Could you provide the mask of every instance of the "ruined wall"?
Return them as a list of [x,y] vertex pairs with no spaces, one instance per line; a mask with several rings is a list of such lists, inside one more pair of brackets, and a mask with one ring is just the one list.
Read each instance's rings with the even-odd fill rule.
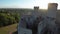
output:
[[60,26],[60,10],[57,11],[56,20],[57,24],[59,24]]

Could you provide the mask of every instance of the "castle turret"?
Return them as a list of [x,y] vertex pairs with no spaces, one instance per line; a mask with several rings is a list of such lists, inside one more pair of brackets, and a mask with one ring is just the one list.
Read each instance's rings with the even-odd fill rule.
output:
[[34,11],[39,11],[39,6],[34,6]]
[[39,6],[34,6],[34,12],[33,10],[32,15],[36,16],[36,17],[40,16]]
[[58,4],[56,3],[49,3],[48,6],[48,17],[56,18],[56,13]]

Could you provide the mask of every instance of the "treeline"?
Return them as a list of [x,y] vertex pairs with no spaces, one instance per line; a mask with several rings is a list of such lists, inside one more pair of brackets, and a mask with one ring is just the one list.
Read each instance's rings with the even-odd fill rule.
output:
[[0,27],[10,25],[16,23],[18,23],[20,18],[20,14],[15,12],[14,13],[5,11],[3,13],[1,10],[0,15]]

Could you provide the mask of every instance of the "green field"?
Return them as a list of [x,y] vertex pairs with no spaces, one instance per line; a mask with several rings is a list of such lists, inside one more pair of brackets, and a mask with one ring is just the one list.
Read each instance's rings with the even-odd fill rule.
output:
[[2,27],[0,27],[0,34],[10,34],[8,33],[13,32],[17,30],[16,26],[17,28],[17,24],[13,24],[8,26]]

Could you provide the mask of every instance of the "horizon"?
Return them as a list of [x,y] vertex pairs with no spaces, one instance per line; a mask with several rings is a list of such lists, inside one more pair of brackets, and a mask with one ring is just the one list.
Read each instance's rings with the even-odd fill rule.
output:
[[0,0],[0,8],[26,8],[33,9],[34,6],[39,6],[39,9],[48,9],[48,3],[58,3],[58,9],[60,9],[60,4],[59,0]]

